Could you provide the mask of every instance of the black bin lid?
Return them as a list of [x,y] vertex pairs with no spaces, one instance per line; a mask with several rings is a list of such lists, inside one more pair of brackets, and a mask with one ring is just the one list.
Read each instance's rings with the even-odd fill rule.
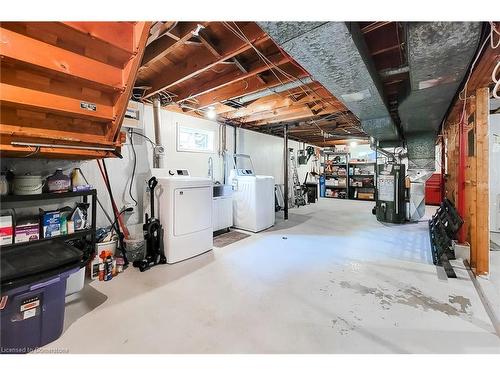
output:
[[54,270],[72,264],[77,264],[82,258],[84,252],[60,240],[48,240],[50,241],[32,242],[22,246],[16,246],[5,249],[0,249],[0,279],[2,283],[8,281],[17,279]]

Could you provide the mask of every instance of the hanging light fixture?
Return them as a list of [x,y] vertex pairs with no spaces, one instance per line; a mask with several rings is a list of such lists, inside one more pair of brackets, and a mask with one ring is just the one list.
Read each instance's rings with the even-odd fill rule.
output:
[[210,106],[205,113],[205,115],[208,119],[213,120],[215,120],[217,115],[214,107],[212,106]]

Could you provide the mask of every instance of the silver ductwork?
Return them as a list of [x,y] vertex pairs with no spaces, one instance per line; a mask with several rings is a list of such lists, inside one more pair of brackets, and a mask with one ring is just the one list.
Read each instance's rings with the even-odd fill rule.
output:
[[404,135],[408,153],[408,174],[412,182],[410,210],[410,218],[417,221],[425,212],[425,182],[435,170],[435,141],[440,124],[464,77],[477,48],[481,33],[481,23],[467,22],[418,22],[406,23],[408,66],[403,68],[410,71],[410,89],[400,101],[399,113],[403,135],[398,130],[389,114],[382,92],[380,80],[367,49],[357,23],[325,22],[259,22],[260,27],[317,80],[346,105],[351,112],[358,117],[365,132],[377,140],[381,147],[397,147]]
[[434,170],[435,151],[435,139],[441,123],[451,102],[467,72],[468,67],[478,46],[481,32],[481,23],[467,22],[411,22],[406,25],[408,61],[410,80],[410,90],[402,101],[398,109],[407,144],[409,159],[409,169],[419,169]]
[[322,85],[346,105],[351,112],[358,117],[365,132],[370,135],[380,140],[393,141],[400,141],[400,136],[387,108],[382,92],[382,86],[358,26],[356,23],[333,22],[258,22],[259,26],[270,35],[272,39],[309,72],[315,80],[319,81]]
[[435,142],[438,130],[449,106],[467,72],[479,42],[481,33],[481,23],[465,22],[413,22],[406,25],[409,73],[410,77],[410,89],[398,108],[402,128],[405,136],[408,154],[408,175],[411,181],[410,194],[410,220],[417,221],[425,214],[425,183],[435,170]]

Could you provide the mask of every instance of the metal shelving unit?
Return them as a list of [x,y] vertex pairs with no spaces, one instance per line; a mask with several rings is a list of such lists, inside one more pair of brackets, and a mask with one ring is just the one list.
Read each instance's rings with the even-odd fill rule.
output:
[[[349,175],[349,191],[348,195],[350,199],[356,200],[373,201],[375,200],[376,192],[376,162],[350,162],[348,167]],[[356,168],[360,168],[365,167],[364,172],[366,171],[366,168],[370,168],[373,172],[371,173],[354,173]],[[365,194],[371,195],[373,198],[365,197]],[[363,197],[359,198],[359,193],[361,193]],[[362,186],[358,186],[361,181]]]
[[[349,153],[339,153],[326,150],[323,153],[323,159],[322,164],[323,170],[323,174],[325,178],[325,189],[328,195],[324,194],[326,198],[348,199],[348,169]],[[336,180],[336,185],[328,184],[330,180]],[[344,183],[340,183],[343,179]]]
[[[21,247],[26,244],[41,243],[51,240],[60,240],[67,241],[90,236],[90,242],[89,249],[93,250],[95,247],[96,237],[96,215],[97,193],[95,189],[92,189],[87,191],[68,192],[58,193],[47,193],[28,195],[5,195],[0,197],[0,204],[3,210],[4,209],[19,207],[21,203],[28,202],[42,202],[40,206],[46,205],[48,201],[64,200],[70,198],[81,197],[82,202],[88,203],[88,197],[91,197],[91,228],[82,230],[75,231],[74,233],[46,238],[41,238],[37,240],[23,243],[14,243],[6,245],[2,245],[2,249]],[[13,222],[13,226],[15,226],[15,222]]]

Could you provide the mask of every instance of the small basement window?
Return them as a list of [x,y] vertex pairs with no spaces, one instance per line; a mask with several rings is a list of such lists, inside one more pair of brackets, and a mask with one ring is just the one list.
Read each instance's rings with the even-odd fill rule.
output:
[[184,126],[178,125],[177,130],[177,151],[184,152],[197,152],[214,153],[214,131],[201,129],[197,129]]

